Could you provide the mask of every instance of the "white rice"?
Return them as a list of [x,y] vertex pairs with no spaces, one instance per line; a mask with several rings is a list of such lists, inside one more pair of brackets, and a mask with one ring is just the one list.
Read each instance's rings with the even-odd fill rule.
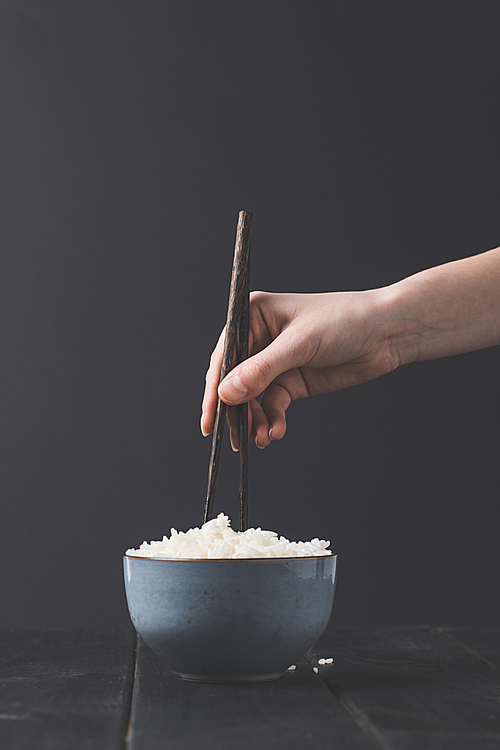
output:
[[162,541],[143,542],[138,549],[128,549],[126,555],[159,558],[211,558],[224,559],[231,558],[304,557],[327,555],[332,554],[328,549],[330,542],[316,538],[308,542],[292,542],[272,531],[264,531],[260,527],[249,529],[244,532],[236,532],[231,528],[228,516],[220,513],[217,517],[206,523],[200,528],[196,527],[184,532],[172,528],[170,538],[164,536]]

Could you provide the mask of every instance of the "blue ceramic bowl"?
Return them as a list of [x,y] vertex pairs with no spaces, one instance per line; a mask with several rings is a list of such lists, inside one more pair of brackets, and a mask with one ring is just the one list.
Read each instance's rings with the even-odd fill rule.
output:
[[336,579],[336,555],[316,557],[233,559],[166,559],[126,556],[124,560],[125,587],[130,616],[138,633],[154,652],[185,679],[208,681],[257,681],[277,679],[315,643],[327,626],[332,610]]

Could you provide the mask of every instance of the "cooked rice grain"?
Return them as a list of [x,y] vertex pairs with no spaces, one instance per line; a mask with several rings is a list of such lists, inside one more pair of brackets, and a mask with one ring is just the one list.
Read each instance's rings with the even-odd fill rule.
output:
[[328,549],[330,542],[316,538],[308,542],[292,542],[272,531],[265,531],[260,528],[251,528],[244,532],[236,532],[231,528],[229,517],[221,513],[217,517],[198,527],[192,528],[183,533],[172,528],[170,538],[164,536],[162,541],[143,542],[138,549],[128,549],[126,555],[159,558],[196,558],[205,559],[212,558],[223,559],[275,557],[306,557],[332,554]]

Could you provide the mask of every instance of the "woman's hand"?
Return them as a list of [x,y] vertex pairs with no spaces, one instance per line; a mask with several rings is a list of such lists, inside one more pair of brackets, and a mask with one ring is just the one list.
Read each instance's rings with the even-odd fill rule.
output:
[[[250,403],[250,429],[258,446],[262,448],[284,436],[286,428],[285,411],[293,400],[340,389],[368,381],[393,370],[401,364],[457,354],[500,344],[500,247],[481,254],[425,270],[387,287],[368,291],[313,294],[275,294],[256,292],[251,295],[249,358],[233,369],[219,386],[219,396],[229,405]],[[213,429],[223,348],[223,333],[212,355],[206,381],[201,427],[203,434],[209,434]],[[236,416],[234,410],[228,409],[233,448],[237,449]],[[261,403],[256,399],[263,393]]]
[[[202,409],[201,430],[206,435],[213,431],[218,391],[222,400],[232,406],[249,401],[249,429],[259,448],[264,448],[273,440],[280,440],[286,432],[285,411],[293,400],[337,390],[367,381],[389,372],[398,366],[398,358],[387,336],[388,328],[382,312],[384,305],[384,289],[362,292],[307,294],[279,294],[255,292],[250,296],[249,358],[232,370],[218,388],[224,343],[224,330],[212,355],[207,375]],[[236,410],[228,409],[228,420],[231,431],[231,445],[237,450],[237,423]],[[256,399],[263,393],[261,403]]]

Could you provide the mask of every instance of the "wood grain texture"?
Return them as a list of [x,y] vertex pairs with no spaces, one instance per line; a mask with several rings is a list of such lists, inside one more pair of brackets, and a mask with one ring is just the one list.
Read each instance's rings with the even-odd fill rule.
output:
[[[238,436],[239,482],[240,531],[246,531],[248,527],[248,412],[250,406],[246,403],[238,406],[239,427]],[[247,255],[242,303],[240,316],[237,331],[237,364],[241,363],[248,358],[249,332],[249,300],[250,278],[250,246],[249,244]]]
[[135,647],[135,633],[128,631],[0,631],[0,749],[5,750],[78,750],[90,747],[94,750],[121,750],[127,725],[131,696]]
[[[221,382],[234,365],[237,331],[246,292],[248,297],[248,289],[246,285],[251,238],[253,214],[249,212],[241,211],[238,218],[227,314],[222,364],[219,382]],[[218,398],[212,441],[204,515],[204,523],[212,518],[213,509],[226,411],[226,405]]]
[[500,670],[500,629],[486,628],[449,628],[439,627],[438,631],[452,639],[481,658],[493,667]]
[[[500,676],[496,667],[438,630],[430,627],[396,628],[335,629],[330,626],[308,657],[313,665],[320,657],[334,655],[335,663],[330,667],[319,667],[320,677],[345,708],[380,748],[408,750],[428,750],[454,748],[486,750],[500,747]],[[469,633],[471,641],[475,639],[474,633]]]
[[[297,667],[276,682],[234,685],[183,681],[139,640],[134,682],[135,633],[126,631],[0,631],[0,750],[78,750],[90,747],[105,750],[213,750],[278,750],[303,748],[345,750],[497,750],[500,746],[500,629],[411,628],[330,628]],[[320,658],[335,656],[335,664],[320,666],[318,676],[311,669]]]
[[279,681],[253,684],[227,684],[188,682],[181,679],[166,665],[160,662],[144,644],[139,642],[136,676],[133,695],[129,740],[129,750],[250,750],[294,750],[335,748],[339,750],[374,750],[372,744],[313,672],[310,666],[302,659],[294,672],[287,672]]

